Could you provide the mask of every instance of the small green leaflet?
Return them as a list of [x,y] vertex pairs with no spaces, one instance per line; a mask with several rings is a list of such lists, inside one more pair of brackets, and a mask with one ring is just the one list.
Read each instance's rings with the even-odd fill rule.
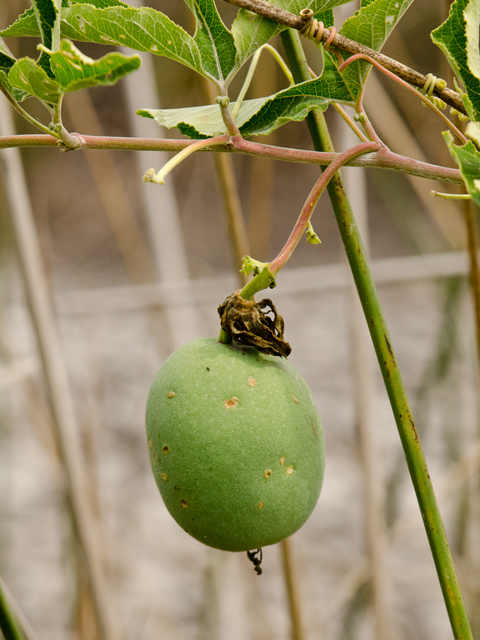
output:
[[469,117],[475,121],[480,120],[480,64],[479,41],[480,7],[480,0],[457,0],[451,5],[448,19],[431,33],[432,41],[445,53],[451,67],[466,89],[466,93],[461,94]]
[[480,206],[480,153],[475,146],[472,141],[468,141],[464,146],[456,146],[453,141],[454,139],[451,132],[447,130],[443,135],[451,154],[459,168],[467,190],[477,205]]
[[[237,66],[240,67],[257,49],[279,33],[286,29],[286,27],[254,13],[241,9],[231,27],[238,53]],[[316,18],[324,21],[327,27],[334,23],[326,23],[320,14],[333,8],[351,1],[352,0],[272,0],[271,4],[277,7],[298,15],[302,9],[308,8],[312,9]]]
[[23,58],[17,61],[9,73],[8,80],[13,87],[36,97],[46,103],[52,105],[58,105],[61,97],[64,93],[99,85],[112,85],[127,74],[136,70],[141,64],[140,56],[125,56],[119,53],[109,53],[96,61],[84,55],[70,41],[62,41],[60,51],[53,53],[46,51],[50,54],[51,63],[56,79],[51,79],[42,68],[32,58]]
[[[290,121],[302,121],[312,109],[318,108],[324,111],[332,100],[329,94],[335,94],[335,99],[351,104],[351,96],[347,87],[342,83],[339,71],[329,69],[320,78],[291,87],[268,97],[243,102],[236,117],[236,123],[243,136],[265,135]],[[211,137],[225,133],[225,127],[218,105],[206,105],[208,106],[169,110],[158,110],[146,109],[138,111],[139,115],[155,119],[157,123],[168,128],[176,127],[184,134],[194,138]]]
[[236,53],[235,44],[231,32],[227,30],[218,13],[214,0],[184,0],[196,18],[197,29],[194,37],[200,52],[204,69],[212,76],[220,81],[224,81],[235,67]]
[[[380,51],[388,37],[414,0],[363,0],[360,10],[346,20],[340,32],[344,36],[356,41],[375,50]],[[343,74],[346,82],[352,87],[352,91],[357,94],[363,85],[372,66],[366,61],[356,61],[346,68]]]

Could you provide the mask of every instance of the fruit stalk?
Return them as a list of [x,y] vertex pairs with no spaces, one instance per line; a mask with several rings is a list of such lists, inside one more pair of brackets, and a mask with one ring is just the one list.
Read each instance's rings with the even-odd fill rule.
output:
[[[392,347],[388,330],[362,242],[349,202],[341,176],[337,173],[329,183],[328,190],[346,252],[373,342],[404,450],[408,466],[421,511],[454,636],[457,640],[469,640],[473,638],[448,543],[421,445],[400,372]],[[296,83],[309,79],[308,66],[298,34],[290,29],[280,34]],[[316,110],[306,118],[315,149],[321,151],[333,151],[332,144],[323,114]]]

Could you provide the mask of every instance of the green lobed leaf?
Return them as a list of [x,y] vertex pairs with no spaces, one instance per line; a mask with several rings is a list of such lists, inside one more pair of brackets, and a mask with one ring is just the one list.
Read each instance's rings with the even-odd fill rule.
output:
[[[267,97],[243,102],[236,117],[236,123],[243,136],[265,135],[290,121],[302,121],[312,109],[318,108],[324,111],[333,99],[351,104],[352,100],[348,88],[343,82],[340,75],[330,60],[322,77],[289,88]],[[155,119],[157,123],[168,128],[176,127],[183,133],[193,138],[211,137],[225,133],[225,128],[218,105],[206,105],[208,106],[168,110],[143,109],[136,112],[140,115]]]
[[100,85],[113,85],[120,79],[139,68],[141,64],[141,59],[139,55],[127,56],[117,52],[110,52],[96,61],[85,55],[71,42],[67,40],[62,40],[59,52],[51,53],[51,66],[56,78],[60,85],[62,92],[76,91],[85,88]]
[[469,117],[475,121],[480,120],[480,64],[479,41],[480,7],[480,0],[457,0],[451,5],[448,18],[445,22],[432,32],[431,37],[433,41],[445,54],[454,72],[466,89],[466,93],[461,93]]
[[[276,35],[285,30],[286,27],[249,11],[240,9],[232,26],[232,31],[238,53],[237,65],[241,66],[257,49]],[[287,10],[298,15],[302,9],[308,8],[312,9],[316,18],[323,21],[326,27],[333,25],[332,13],[324,14],[334,7],[350,2],[352,0],[274,0],[270,3],[279,8]]]
[[[40,36],[40,32],[34,9],[30,8],[25,11],[16,19],[14,23],[2,31],[0,31],[0,35],[18,37],[31,36],[33,37]],[[77,4],[90,4],[99,8],[105,8],[111,6],[122,6],[127,7],[130,6],[118,0],[62,0],[62,7],[68,7]]]
[[197,43],[183,28],[177,25],[162,13],[147,7],[138,8],[117,6],[101,9],[85,4],[79,4],[62,10],[62,35],[70,39],[125,46],[141,51],[147,51],[156,55],[166,56],[195,70],[206,77],[212,77],[203,67],[202,59]]
[[50,78],[39,64],[30,58],[23,58],[17,61],[8,74],[8,80],[12,88],[19,90],[37,98],[50,105],[58,105],[62,95],[67,92],[75,91],[85,88],[100,85],[112,85],[121,78],[137,69],[141,63],[140,56],[125,56],[117,52],[109,53],[96,61],[81,53],[71,42],[63,40],[59,51],[50,53],[52,68],[55,74],[55,79]]
[[[225,133],[225,125],[222,119],[220,110],[218,105],[214,104],[197,107],[193,107],[177,109],[168,109],[164,110],[146,109],[138,110],[136,114],[146,117],[154,119],[158,124],[167,128],[179,128],[185,134],[195,138],[219,136]],[[271,97],[248,100],[243,102],[236,117],[236,123],[239,128],[253,116]],[[231,103],[231,108],[234,109],[235,103]]]
[[[356,41],[375,50],[380,51],[388,37],[414,0],[363,0],[360,9],[352,16],[346,20],[340,32],[344,36]],[[346,81],[351,87],[353,93],[357,95],[364,84],[372,66],[367,61],[356,61],[346,68],[343,75]]]
[[35,60],[26,57],[18,60],[8,74],[8,79],[12,87],[18,89],[47,103],[54,106],[58,105],[62,95],[59,83],[55,80],[49,77],[43,68],[37,64]]
[[202,59],[202,63],[205,70],[220,81],[225,80],[234,68],[237,54],[232,33],[226,28],[218,13],[214,0],[185,0],[195,17],[197,26],[194,38],[198,46]]
[[353,105],[351,93],[338,70],[331,54],[324,52],[324,70],[320,77],[283,90],[272,96],[268,100],[240,129],[241,133],[246,136],[261,134],[265,135],[290,121],[302,121],[312,109],[318,108],[324,111],[332,101]]
[[467,190],[477,205],[480,206],[480,153],[475,146],[472,141],[468,141],[465,145],[461,146],[455,145],[453,135],[448,131],[443,133],[446,142],[450,152],[455,161],[458,166]]
[[4,70],[0,69],[0,83],[4,88],[16,102],[20,102],[28,96],[28,94],[22,91],[11,86],[10,82],[9,82],[7,73]]

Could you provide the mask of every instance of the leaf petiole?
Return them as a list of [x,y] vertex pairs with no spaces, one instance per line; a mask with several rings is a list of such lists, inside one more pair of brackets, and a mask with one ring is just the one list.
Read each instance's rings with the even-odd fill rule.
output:
[[268,44],[263,44],[256,52],[253,57],[246,77],[243,85],[237,98],[235,106],[232,112],[232,117],[234,121],[249,88],[261,54],[264,49],[270,52],[276,60],[284,73],[291,87],[295,84],[290,70],[282,57],[274,47]]

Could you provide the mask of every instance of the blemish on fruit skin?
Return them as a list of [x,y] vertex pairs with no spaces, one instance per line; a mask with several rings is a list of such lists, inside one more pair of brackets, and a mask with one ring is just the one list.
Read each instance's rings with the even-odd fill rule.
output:
[[210,371],[210,368],[208,367],[205,368],[207,369],[205,370]]
[[272,471],[269,469],[267,470],[266,470],[264,475],[265,475],[266,478],[268,478],[272,475]]
[[180,503],[183,509],[184,508],[188,508],[188,503],[182,498],[180,501]]
[[260,502],[258,504],[258,509],[262,509],[264,507],[264,503]]
[[169,448],[168,446],[164,446],[163,448],[163,452],[164,454],[168,454],[169,452]]
[[171,391],[169,392],[167,397],[170,398],[176,397],[175,396],[175,392],[173,391]]
[[294,470],[293,466],[290,466],[286,468],[286,474],[289,475],[293,474]]
[[313,436],[316,437],[317,433],[317,426],[315,422],[312,422],[312,424],[311,431]]
[[155,468],[157,466],[155,453],[154,450],[152,440],[150,439],[148,443],[151,451],[154,464]]
[[279,460],[280,464],[283,466],[285,462],[285,456],[282,456]]
[[225,400],[224,404],[227,409],[229,409],[233,408],[239,403],[239,399],[236,397],[234,396],[230,399]]
[[299,401],[292,393],[292,398],[294,402],[298,404],[299,402]]
[[167,479],[167,475],[164,473],[162,473],[161,475],[162,481],[163,479],[166,483]]
[[248,386],[252,387],[252,388],[256,386],[257,382],[255,378],[251,377],[250,377],[247,382]]

